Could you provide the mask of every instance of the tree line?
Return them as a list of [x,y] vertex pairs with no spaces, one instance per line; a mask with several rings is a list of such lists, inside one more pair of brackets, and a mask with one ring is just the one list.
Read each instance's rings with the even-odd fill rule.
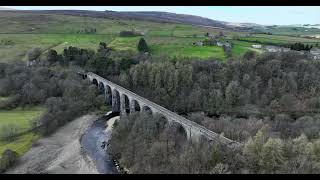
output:
[[168,174],[250,174],[273,174],[277,173],[310,174],[318,174],[320,171],[319,161],[320,139],[310,140],[303,134],[298,137],[291,139],[283,139],[271,136],[271,130],[269,126],[264,126],[252,137],[244,144],[240,151],[228,149],[217,143],[210,143],[204,139],[198,141],[187,141],[184,133],[181,129],[178,124],[169,125],[168,122],[157,115],[152,116],[139,113],[141,114],[132,114],[126,117],[122,117],[114,125],[112,136],[108,150],[111,155],[119,161],[121,165],[128,169],[130,173],[147,174],[145,173],[157,174],[161,173]]
[[298,43],[292,44],[289,46],[291,50],[302,51],[310,51],[313,47],[313,45],[311,45],[309,46],[308,44],[306,45],[299,42]]
[[[242,119],[255,118],[252,122],[258,122],[262,118],[264,124],[268,124],[283,137],[295,137],[301,135],[287,129],[294,128],[298,132],[305,132],[310,137],[314,138],[320,135],[314,131],[307,130],[316,125],[320,106],[320,73],[320,63],[294,52],[280,53],[267,53],[259,55],[249,51],[242,57],[238,59],[231,59],[226,63],[212,59],[202,61],[195,59],[188,60],[170,59],[164,56],[156,58],[142,53],[133,54],[129,52],[119,52],[109,49],[105,43],[101,43],[97,52],[73,47],[66,48],[61,55],[52,50],[48,54],[47,59],[50,64],[58,63],[64,66],[75,65],[98,74],[119,84],[134,92],[143,96],[181,115],[186,115],[196,112],[204,112],[204,117],[212,117],[211,120],[202,120],[198,123],[217,131],[213,118],[220,120],[222,128],[225,134],[229,126],[237,123],[243,127],[242,131],[250,128],[250,124]],[[231,136],[238,140],[245,140],[256,133],[262,124],[256,124],[254,130],[240,132],[235,136],[229,131]],[[221,117],[229,116],[241,120],[230,123]]]

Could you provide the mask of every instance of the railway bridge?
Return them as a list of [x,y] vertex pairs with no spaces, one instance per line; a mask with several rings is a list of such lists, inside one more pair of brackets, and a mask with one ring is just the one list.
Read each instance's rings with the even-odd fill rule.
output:
[[226,146],[230,148],[239,148],[242,144],[227,138],[208,129],[173,112],[159,105],[124,88],[114,83],[91,72],[86,73],[82,74],[83,79],[88,79],[92,83],[98,86],[99,90],[103,92],[105,96],[107,104],[112,105],[112,112],[120,112],[121,115],[126,115],[126,114],[138,111],[145,112],[152,114],[158,114],[165,118],[169,123],[178,123],[182,127],[186,134],[189,140],[194,140],[198,141],[203,137],[210,141],[217,142]]

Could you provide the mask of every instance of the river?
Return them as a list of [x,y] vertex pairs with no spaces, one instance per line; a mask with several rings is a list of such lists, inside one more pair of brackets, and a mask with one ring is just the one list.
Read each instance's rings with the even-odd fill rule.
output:
[[105,148],[108,148],[107,143],[103,149],[103,142],[108,142],[111,137],[111,135],[112,129],[110,128],[106,129],[105,125],[107,121],[111,119],[116,117],[112,116],[97,119],[81,138],[81,144],[83,148],[89,157],[92,158],[95,163],[97,169],[99,173],[104,174],[118,174],[120,173],[116,167],[116,166],[112,158],[107,152]]

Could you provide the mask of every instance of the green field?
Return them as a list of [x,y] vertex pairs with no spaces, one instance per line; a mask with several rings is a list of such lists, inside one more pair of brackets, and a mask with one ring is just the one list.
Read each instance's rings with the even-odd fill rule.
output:
[[[37,14],[30,12],[9,11],[4,12],[0,12],[0,51],[0,62],[10,62],[14,60],[27,60],[25,55],[31,48],[40,47],[44,53],[49,49],[54,49],[61,53],[63,49],[70,46],[74,46],[96,50],[100,42],[106,42],[108,46],[120,51],[127,50],[137,52],[137,45],[140,37],[119,37],[119,32],[132,30],[144,33],[144,37],[151,50],[151,55],[157,56],[162,55],[167,55],[170,57],[180,57],[213,58],[226,59],[225,55],[220,47],[195,47],[190,45],[194,42],[205,40],[204,34],[208,32],[217,36],[221,31],[225,36],[222,40],[227,39],[231,40],[234,35],[240,36],[242,40],[253,41],[259,41],[263,44],[271,43],[281,45],[298,42],[313,44],[319,42],[319,39],[311,38],[294,37],[295,32],[302,35],[315,34],[319,34],[320,30],[314,29],[299,28],[295,29],[290,27],[270,27],[269,29],[274,35],[258,34],[254,34],[250,37],[244,37],[248,32],[235,31],[228,29],[195,26],[186,24],[166,23],[132,20],[84,17],[67,15],[45,14]],[[231,53],[235,57],[243,55],[246,51],[251,50],[261,53],[263,51],[251,48],[251,44],[258,44],[254,42],[234,41],[234,46]],[[90,34],[78,33],[88,28],[92,28],[96,29],[96,34]],[[277,31],[278,35],[275,35]]]
[[273,33],[273,34],[282,35],[309,35],[320,34],[320,29],[318,28],[311,28],[297,27],[293,27],[277,26],[279,27],[270,28],[266,31]]
[[17,138],[15,141],[9,143],[4,141],[0,141],[0,153],[2,154],[6,149],[10,149],[16,151],[20,156],[27,152],[31,147],[33,142],[35,142],[38,138],[39,140],[39,135],[38,135],[34,133],[30,133],[26,134]]
[[205,59],[206,58],[217,58],[223,60],[227,59],[226,58],[225,54],[222,48],[221,47],[213,46],[202,46],[182,45],[169,44],[167,45],[152,45],[150,46],[151,52],[152,54],[159,55],[166,54],[170,56],[171,57],[192,57]]
[[306,44],[313,44],[320,43],[320,39],[310,38],[305,38],[289,36],[281,35],[272,35],[260,34],[256,34],[251,37],[240,38],[242,39],[240,40],[257,41],[258,41],[262,43],[271,43],[281,45],[289,44],[299,42]]
[[[205,47],[201,48],[195,47],[189,47],[193,42],[203,40],[206,32],[217,34],[222,30],[226,35],[231,37],[235,32],[227,30],[172,23],[160,23],[147,21],[125,20],[101,18],[85,17],[63,15],[45,14],[36,14],[25,12],[0,12],[0,40],[13,42],[9,44],[0,44],[0,62],[9,62],[13,60],[26,59],[25,56],[28,50],[39,46],[44,52],[49,49],[54,49],[61,53],[63,49],[69,46],[75,46],[83,48],[90,48],[95,50],[98,46],[99,42],[103,42],[110,43],[109,46],[117,50],[129,50],[137,52],[137,44],[140,37],[126,38],[118,37],[119,32],[125,30],[133,30],[143,32],[148,44],[153,50],[155,56],[158,56],[160,53],[171,56],[188,56],[204,58],[214,56],[218,58],[225,58],[219,48],[210,47],[210,48]],[[79,34],[79,30],[82,30],[86,28],[96,28],[96,34]],[[190,53],[185,51],[191,50]]]
[[[81,34],[0,34],[0,39],[9,39],[15,44],[11,45],[0,45],[0,56],[1,54],[0,62],[9,62],[13,60],[20,60],[18,59],[26,60],[26,55],[27,51],[33,48],[40,47],[44,52],[49,49],[53,49],[60,53],[62,53],[64,49],[70,46],[74,46],[82,48],[87,48],[95,50],[98,48],[99,42],[104,42],[109,43],[108,46],[116,50],[127,50],[137,52],[137,47],[140,37],[118,37],[114,35]],[[223,59],[225,59],[225,55],[220,47],[195,47],[191,46],[192,43],[203,40],[205,38],[197,37],[189,37],[151,36],[149,35],[145,37],[148,44],[152,50],[152,54],[156,56],[160,54],[164,54],[172,57],[176,56],[187,57],[195,57],[204,58],[213,57]]]
[[[23,132],[24,131],[29,130],[31,127],[31,122],[36,119],[40,117],[41,115],[45,110],[44,108],[40,107],[30,107],[28,108],[24,108],[26,109],[19,108],[12,110],[1,110],[0,113],[0,127],[7,124],[15,124],[19,126],[19,131]],[[29,133],[15,139],[13,142],[1,141],[0,142],[0,155],[4,150],[8,149],[8,148],[18,152],[21,155],[27,151],[31,146],[32,144],[39,136],[33,133]]]
[[252,48],[252,45],[257,44],[259,43],[255,43],[240,41],[232,41],[234,46],[233,46],[232,50],[232,54],[235,56],[238,55],[242,56],[244,54],[249,50],[250,50],[254,51],[258,53],[262,53],[263,51],[258,49]]
[[10,39],[13,43],[13,45],[0,45],[0,56],[1,54],[0,62],[6,62],[20,59],[24,59],[27,51],[33,48],[38,47],[45,51],[50,48],[57,50],[58,52],[62,52],[65,47],[71,46],[75,46],[83,48],[89,48],[96,49],[101,41],[109,43],[112,38],[110,35],[101,35],[79,34],[0,34],[0,40],[6,39]]
[[116,37],[109,45],[108,43],[108,47],[113,48],[113,49],[121,51],[124,50],[130,51],[137,52],[137,47],[139,40],[142,37]]

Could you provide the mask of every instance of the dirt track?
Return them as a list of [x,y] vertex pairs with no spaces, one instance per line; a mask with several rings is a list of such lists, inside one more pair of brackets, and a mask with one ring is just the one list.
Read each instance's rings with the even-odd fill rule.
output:
[[32,174],[46,173],[53,174],[97,174],[98,172],[93,161],[87,156],[81,148],[80,141],[81,135],[89,128],[93,121],[97,119],[97,116],[93,115],[85,115],[69,123],[55,132],[55,133],[48,137],[38,140],[32,148],[25,154],[21,157],[19,162],[12,168],[5,173],[10,174],[23,174],[27,173]]

